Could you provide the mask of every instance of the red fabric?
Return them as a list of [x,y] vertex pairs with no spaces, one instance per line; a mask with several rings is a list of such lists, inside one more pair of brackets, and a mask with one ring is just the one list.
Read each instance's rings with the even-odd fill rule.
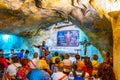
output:
[[[2,78],[2,80],[6,80],[7,78],[7,80],[11,80],[10,77],[10,76],[7,72]],[[6,76],[6,79],[5,78]]]
[[8,64],[6,58],[1,58],[0,61],[1,64],[2,62],[7,70]]
[[57,80],[63,80],[67,75],[66,74],[64,75],[60,78]]
[[17,75],[23,78],[22,79],[22,80],[26,80],[26,74],[32,70],[32,69],[27,66],[23,67],[22,68],[18,70]]
[[88,73],[91,78],[92,74],[93,69],[91,68],[89,68],[89,69],[85,66],[83,70]]

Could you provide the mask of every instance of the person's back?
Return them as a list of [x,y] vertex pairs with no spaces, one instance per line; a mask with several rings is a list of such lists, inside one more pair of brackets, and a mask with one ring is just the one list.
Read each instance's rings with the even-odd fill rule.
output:
[[71,67],[72,66],[72,62],[69,58],[69,56],[70,55],[66,54],[64,56],[65,59],[63,61],[64,66],[68,66]]
[[49,80],[50,78],[50,77],[49,73],[41,69],[36,69],[32,71],[30,76],[30,80]]
[[117,80],[115,78],[115,74],[114,74],[112,66],[108,63],[104,62],[105,63],[101,63],[98,68],[97,78],[101,80]]
[[35,57],[30,61],[30,68],[35,69],[36,69],[37,62],[40,60],[38,58],[37,60],[38,54],[36,51],[33,56]]
[[84,59],[85,66],[84,69],[85,72],[89,73],[90,77],[92,77],[92,73],[93,69],[92,63],[89,58],[90,57],[85,56]]
[[0,80],[10,80],[10,76],[9,75],[6,71],[5,66],[3,63],[0,63]]
[[77,64],[75,69],[73,70],[75,71],[71,71],[68,77],[69,79],[70,80],[89,80],[88,77],[89,79],[89,74],[88,73],[83,71],[83,70],[85,66],[84,62],[83,61],[79,61]]
[[58,58],[61,60],[61,58],[59,56],[58,52],[55,52],[54,57],[53,56],[52,61],[53,65],[55,63],[55,59]]
[[49,80],[50,78],[50,70],[49,66],[43,56],[38,62],[36,66],[36,70],[35,68],[31,73],[30,78],[30,80]]
[[97,60],[98,58],[99,57],[95,54],[96,55],[93,55],[92,65],[93,67],[92,76],[96,77],[98,69],[98,68],[100,64]]
[[15,56],[11,58],[12,62],[9,66],[8,65],[7,71],[12,78],[14,77],[15,78],[18,68],[22,66],[21,65],[18,61],[18,57],[16,56]]
[[57,72],[53,72],[53,74],[51,76],[52,80],[67,80],[68,78],[67,74],[64,73],[64,69],[63,66],[65,65],[61,64],[59,67],[58,71]]
[[8,63],[6,62],[9,61],[5,58],[4,57],[4,52],[1,48],[0,51],[0,63],[3,63],[6,69],[8,67]]
[[60,60],[61,59],[57,58],[55,60],[55,64],[52,64],[51,67],[52,72],[57,72],[59,68]]
[[4,64],[2,63],[0,63],[0,80],[2,80],[2,78],[4,74]]

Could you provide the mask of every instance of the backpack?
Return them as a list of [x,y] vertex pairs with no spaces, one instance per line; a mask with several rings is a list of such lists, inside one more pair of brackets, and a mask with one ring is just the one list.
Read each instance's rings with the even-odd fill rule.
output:
[[75,80],[84,80],[85,72],[83,71],[81,76],[77,76],[76,71],[73,71],[74,79]]
[[15,75],[16,80],[22,79],[21,75],[20,77],[18,73],[18,72],[21,68],[22,67],[17,67],[17,71],[16,76]]
[[74,80],[83,80],[85,79],[81,76],[79,77],[75,77]]

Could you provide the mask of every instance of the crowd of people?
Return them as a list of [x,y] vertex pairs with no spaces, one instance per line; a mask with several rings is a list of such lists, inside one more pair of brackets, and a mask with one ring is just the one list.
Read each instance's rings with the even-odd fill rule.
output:
[[64,55],[63,59],[58,52],[55,52],[53,57],[52,57],[49,59],[48,60],[46,56],[40,56],[38,59],[38,53],[36,52],[34,52],[33,59],[31,60],[28,59],[27,55],[29,52],[29,50],[27,50],[26,49],[24,57],[23,54],[24,50],[23,49],[16,55],[15,55],[8,59],[5,58],[3,54],[4,54],[4,52],[1,48],[0,51],[0,80],[116,80],[115,77],[113,70],[113,63],[109,52],[106,53],[106,57],[103,63],[101,63],[96,59],[98,59],[98,55],[97,54],[93,55],[93,59],[91,61],[88,56],[84,56],[84,58],[82,61],[79,54],[77,54],[74,56],[76,60],[74,61],[71,60],[69,54],[64,54],[63,57]]
[[[34,45],[34,47],[39,48],[41,53],[39,55],[38,52],[34,52],[32,60],[31,61],[28,57],[29,53],[29,50],[24,51],[24,49],[21,49],[20,52],[15,55],[14,52],[13,48],[9,57],[10,58],[5,58],[4,55],[4,50],[0,49],[0,80],[116,80],[115,77],[113,70],[113,62],[112,57],[108,51],[105,56],[104,62],[100,63],[98,60],[98,55],[96,54],[93,55],[93,59],[91,61],[90,58],[87,56],[82,57],[85,59],[81,59],[81,56],[78,54],[76,54],[72,57],[75,57],[75,61],[72,61],[69,54],[65,54],[61,55],[57,52],[53,53],[55,54],[51,56],[50,52],[48,50],[47,52],[48,48],[45,44],[45,41],[43,41],[41,46],[38,46]],[[45,53],[46,52],[48,53]]]

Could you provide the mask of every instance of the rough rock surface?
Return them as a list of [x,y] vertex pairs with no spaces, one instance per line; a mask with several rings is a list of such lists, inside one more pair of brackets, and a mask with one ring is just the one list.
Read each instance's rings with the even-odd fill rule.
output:
[[[104,55],[102,52],[107,51],[109,51],[117,59],[114,59],[114,62],[118,62],[120,54],[119,49],[120,46],[117,44],[120,44],[119,33],[120,27],[119,29],[120,23],[120,5],[120,0],[75,0],[38,0],[40,1],[39,3],[41,4],[36,4],[35,1],[37,0],[0,0],[0,32],[3,33],[8,33],[15,34],[23,36],[30,37],[37,35],[40,31],[42,29],[47,30],[49,25],[62,21],[66,20],[67,19],[71,21],[75,24],[79,26],[87,35],[92,42],[92,44],[98,48],[101,52]],[[120,74],[120,70],[117,69],[119,63],[115,63],[115,67],[114,67],[117,74]],[[120,75],[117,75],[117,80],[119,80],[120,79]],[[114,39],[114,44],[113,42]]]

